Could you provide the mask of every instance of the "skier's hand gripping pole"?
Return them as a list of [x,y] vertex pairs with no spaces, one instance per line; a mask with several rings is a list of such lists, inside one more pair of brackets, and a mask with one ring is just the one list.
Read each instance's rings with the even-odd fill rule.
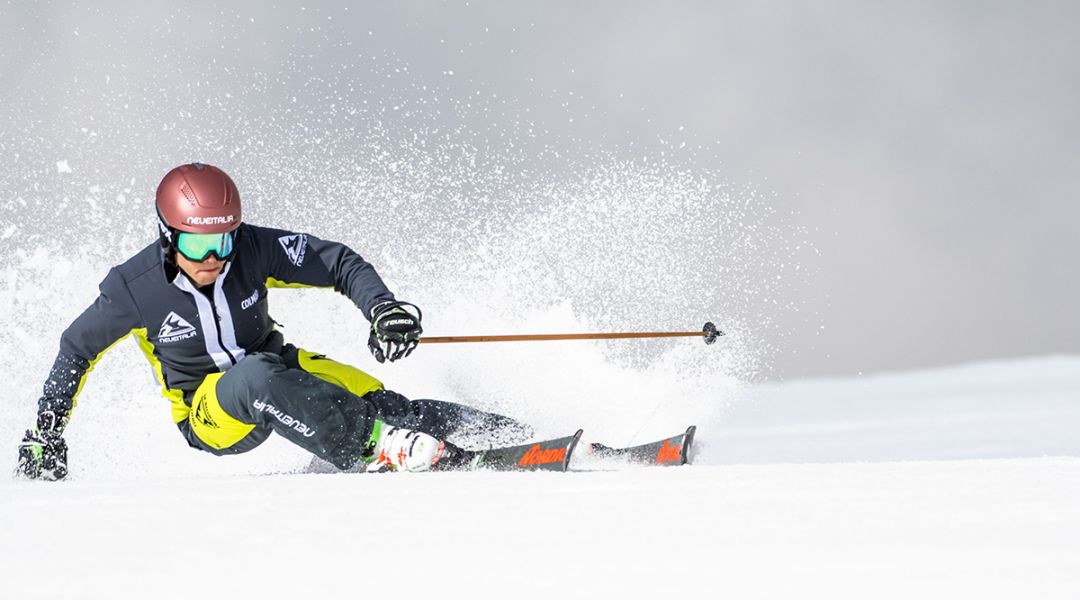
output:
[[409,355],[419,343],[422,332],[421,322],[422,316],[420,309],[411,303],[396,301],[386,301],[375,306],[372,310],[373,315],[368,344],[370,351],[380,364],[388,360],[392,362]]

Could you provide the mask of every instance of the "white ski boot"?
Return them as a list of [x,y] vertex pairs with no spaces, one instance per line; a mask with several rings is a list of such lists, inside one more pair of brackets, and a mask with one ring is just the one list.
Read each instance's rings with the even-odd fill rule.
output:
[[416,472],[430,470],[446,453],[446,444],[430,435],[415,431],[392,426],[377,420],[372,438],[376,440],[373,451],[370,455],[369,471],[387,470]]

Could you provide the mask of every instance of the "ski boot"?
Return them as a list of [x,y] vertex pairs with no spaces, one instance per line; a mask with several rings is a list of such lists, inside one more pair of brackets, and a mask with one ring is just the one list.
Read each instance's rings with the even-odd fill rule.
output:
[[461,466],[468,458],[467,453],[454,445],[421,432],[393,426],[376,419],[368,449],[363,458],[368,464],[367,472],[399,471],[418,472],[432,470],[448,470]]

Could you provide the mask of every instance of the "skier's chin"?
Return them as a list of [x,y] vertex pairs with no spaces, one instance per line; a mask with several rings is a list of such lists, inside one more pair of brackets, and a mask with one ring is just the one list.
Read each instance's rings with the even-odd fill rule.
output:
[[195,273],[195,282],[200,286],[208,285],[214,282],[222,270],[223,266],[219,264],[213,267],[198,269]]
[[191,265],[183,269],[190,279],[195,283],[197,287],[202,287],[214,283],[224,267],[224,263],[220,263],[213,265]]

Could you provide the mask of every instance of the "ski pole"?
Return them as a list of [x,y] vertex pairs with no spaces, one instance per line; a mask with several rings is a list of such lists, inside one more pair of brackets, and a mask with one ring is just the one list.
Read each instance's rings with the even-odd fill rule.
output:
[[712,322],[707,322],[701,331],[655,332],[595,333],[545,334],[495,335],[462,336],[422,337],[420,342],[425,344],[444,343],[502,342],[519,341],[548,341],[571,340],[626,339],[676,337],[691,337],[702,336],[706,344],[711,344],[715,342],[717,337],[725,335],[723,331],[718,330]]

